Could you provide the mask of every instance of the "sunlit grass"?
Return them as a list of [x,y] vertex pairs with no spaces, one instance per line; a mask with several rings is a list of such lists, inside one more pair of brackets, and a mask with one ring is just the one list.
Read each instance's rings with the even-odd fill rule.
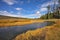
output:
[[16,37],[14,40],[60,40],[60,20],[56,20],[54,25],[49,26],[42,28],[34,30],[27,31],[26,33],[21,34],[17,36]]
[[1,19],[0,22],[0,26],[3,26],[1,27],[6,26],[11,26],[18,25],[22,25],[26,24],[31,23],[31,21],[26,19]]
[[18,25],[24,25],[33,23],[38,22],[44,22],[44,20],[39,20],[27,19],[0,19],[0,27],[4,27],[13,26],[18,26],[16,25],[20,26]]

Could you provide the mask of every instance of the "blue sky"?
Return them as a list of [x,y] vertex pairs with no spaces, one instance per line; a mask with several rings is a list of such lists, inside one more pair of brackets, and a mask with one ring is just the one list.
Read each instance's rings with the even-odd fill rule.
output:
[[[53,5],[54,4],[52,0],[0,0],[0,15],[4,15],[8,16],[19,17],[32,18],[38,18],[43,15],[47,13],[47,8],[45,8],[49,5]],[[58,4],[57,1],[56,4]]]

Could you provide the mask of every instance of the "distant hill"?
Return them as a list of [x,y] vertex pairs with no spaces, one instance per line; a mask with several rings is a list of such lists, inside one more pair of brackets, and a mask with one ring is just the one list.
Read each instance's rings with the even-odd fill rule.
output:
[[28,18],[18,17],[14,17],[8,16],[0,15],[0,19],[26,19]]

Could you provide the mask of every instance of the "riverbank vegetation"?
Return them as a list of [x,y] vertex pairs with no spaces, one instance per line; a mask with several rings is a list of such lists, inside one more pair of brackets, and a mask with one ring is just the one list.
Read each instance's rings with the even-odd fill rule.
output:
[[43,28],[41,28],[34,30],[26,31],[28,32],[15,36],[17,37],[13,40],[60,40],[60,20],[56,20],[58,21],[55,21],[55,24],[50,26],[47,26]]
[[41,19],[0,19],[0,27],[6,27],[15,26],[19,26],[23,25],[30,24],[38,22],[41,22],[39,23],[46,21],[55,21],[59,19],[49,19],[47,20],[43,19],[45,20]]
[[18,18],[20,19],[12,18],[14,19],[8,18],[10,19],[0,19],[0,27],[4,27],[13,26],[17,26],[22,25],[29,24],[37,22],[44,22],[44,20],[32,19],[26,19],[22,18],[24,19]]

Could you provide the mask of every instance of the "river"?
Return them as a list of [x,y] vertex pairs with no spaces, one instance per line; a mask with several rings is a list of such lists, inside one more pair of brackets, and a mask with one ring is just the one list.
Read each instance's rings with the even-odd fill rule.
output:
[[0,28],[0,40],[11,40],[15,37],[17,36],[15,35],[21,34],[29,30],[34,30],[38,28],[40,28],[54,24],[54,23],[47,21],[42,23],[37,22],[39,23],[35,22],[37,23],[28,24],[21,26],[14,26],[2,28]]

